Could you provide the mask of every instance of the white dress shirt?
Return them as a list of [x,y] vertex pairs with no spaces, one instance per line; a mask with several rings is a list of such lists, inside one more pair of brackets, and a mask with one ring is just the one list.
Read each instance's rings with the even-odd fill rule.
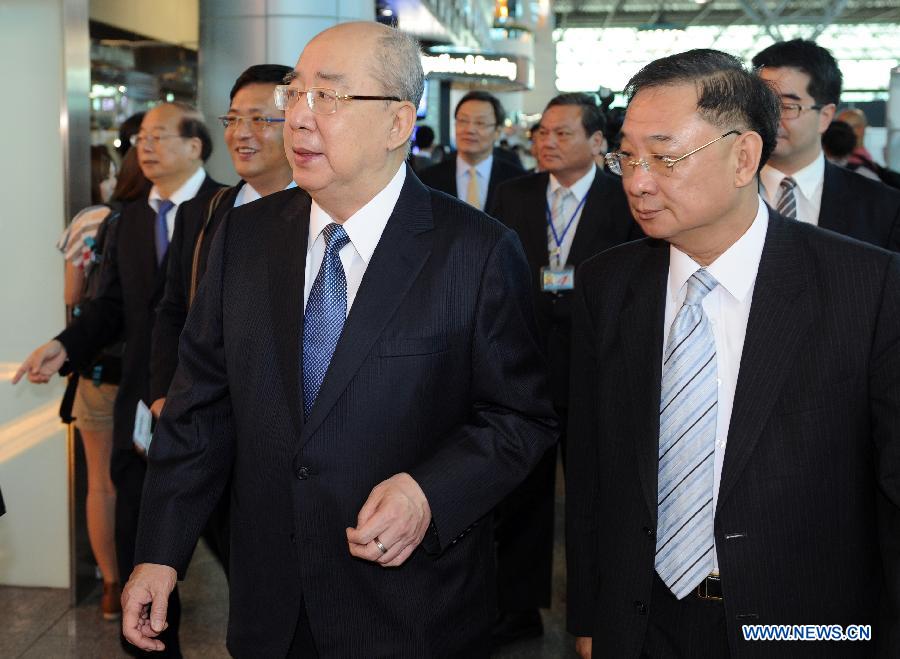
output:
[[[720,284],[703,298],[702,305],[711,325],[715,343],[718,380],[718,399],[714,464],[713,509],[715,513],[730,421],[754,287],[768,226],[768,210],[760,197],[757,214],[749,229],[706,269]],[[663,346],[667,345],[671,326],[686,297],[688,280],[701,266],[690,257],[671,245],[666,302]],[[718,560],[714,555],[714,566],[718,571]]]
[[[243,186],[238,190],[233,207],[235,208],[259,199],[263,196],[249,183],[245,182]],[[297,187],[296,182],[292,180],[283,190],[291,189]]]
[[[794,191],[797,204],[796,209],[796,219],[810,224],[817,225],[820,211],[824,180],[825,162],[824,155],[820,152],[819,156],[810,164],[792,175],[797,184]],[[773,208],[777,208],[780,194],[780,183],[787,175],[769,165],[765,165],[760,176],[763,189],[767,200]]]
[[[592,166],[586,174],[568,188],[574,196],[574,203],[571,199],[566,207],[566,216],[563,222],[568,223],[577,207],[577,213],[570,227],[563,238],[560,248],[560,265],[564,265],[567,261],[584,207],[583,201],[588,193],[596,175],[596,166]],[[550,173],[547,191],[547,208],[552,208],[554,193],[562,185],[554,175]],[[554,239],[548,224],[548,244],[554,244]]]
[[[350,240],[339,253],[344,270],[347,284],[347,314],[349,314],[366,270],[399,197],[406,177],[406,167],[404,163],[385,188],[342,224]],[[325,250],[325,241],[322,232],[325,226],[335,221],[313,200],[311,207],[305,275],[304,307],[307,301],[313,284],[323,261]]]
[[[484,210],[487,197],[491,171],[493,160],[493,155],[489,155],[486,159],[474,166],[478,180],[480,201],[479,206],[479,210]],[[467,202],[467,193],[471,167],[473,166],[468,163],[457,153],[456,172],[457,198]]]
[[[206,177],[206,173],[202,165],[186,182],[171,195],[167,198],[175,205],[166,213],[166,218],[169,240],[171,240],[174,230],[175,217],[180,204],[195,197],[204,181]],[[159,192],[155,184],[149,193],[148,202],[154,213],[158,212],[160,202],[163,198]]]

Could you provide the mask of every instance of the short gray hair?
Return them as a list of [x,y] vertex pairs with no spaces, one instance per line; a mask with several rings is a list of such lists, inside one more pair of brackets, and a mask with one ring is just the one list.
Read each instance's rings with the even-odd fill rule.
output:
[[424,74],[421,62],[421,47],[417,39],[395,28],[386,28],[377,41],[378,50],[375,56],[374,76],[380,82],[385,95],[395,95],[402,100],[407,101],[418,107],[424,88]]

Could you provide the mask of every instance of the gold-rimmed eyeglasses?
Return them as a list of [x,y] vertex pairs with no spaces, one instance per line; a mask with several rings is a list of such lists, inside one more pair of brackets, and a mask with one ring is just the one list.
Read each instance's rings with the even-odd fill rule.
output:
[[620,176],[629,177],[634,173],[636,167],[640,166],[644,171],[653,175],[664,176],[670,176],[677,163],[730,135],[740,135],[741,131],[731,130],[697,148],[677,158],[667,155],[651,154],[648,161],[644,158],[634,159],[633,155],[627,152],[612,152],[605,155],[606,162],[611,172]]
[[398,96],[341,95],[332,89],[311,87],[307,91],[285,85],[277,85],[274,92],[276,108],[285,111],[289,111],[295,107],[301,96],[305,95],[308,107],[314,113],[323,115],[334,114],[337,110],[337,101],[367,100],[402,101]]

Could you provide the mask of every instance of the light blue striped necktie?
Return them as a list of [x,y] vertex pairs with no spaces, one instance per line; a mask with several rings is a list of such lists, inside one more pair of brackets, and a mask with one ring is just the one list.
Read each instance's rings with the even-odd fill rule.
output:
[[349,236],[341,225],[330,222],[322,231],[325,243],[325,251],[319,271],[311,288],[305,309],[303,343],[304,413],[308,416],[316,399],[342,332],[347,313],[347,282],[339,252],[349,241]]
[[699,269],[688,279],[686,299],[673,322],[668,339],[662,372],[659,449],[657,542],[655,565],[658,574],[678,599],[682,599],[706,577],[712,569],[714,548],[713,513],[714,463],[717,409],[717,367],[715,343],[710,323],[701,305],[703,298],[719,284],[705,269]]

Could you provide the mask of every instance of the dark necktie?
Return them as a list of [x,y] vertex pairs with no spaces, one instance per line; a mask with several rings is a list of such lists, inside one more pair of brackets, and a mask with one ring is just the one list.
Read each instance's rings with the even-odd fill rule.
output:
[[157,264],[161,265],[167,251],[169,243],[167,219],[166,218],[167,213],[175,206],[174,202],[167,199],[160,199],[158,209],[156,214],[155,233],[155,243]]
[[313,283],[306,306],[304,319],[303,352],[304,413],[308,416],[318,394],[343,328],[347,311],[347,285],[345,273],[339,255],[340,250],[349,242],[349,237],[341,225],[332,222],[324,228],[325,251],[320,269]]
[[793,178],[787,176],[782,179],[780,186],[780,197],[778,202],[777,211],[782,215],[791,219],[797,219],[796,214],[796,199],[795,190],[797,183]]
[[717,416],[717,364],[715,343],[710,323],[701,305],[702,299],[719,284],[705,269],[698,269],[688,281],[686,299],[673,322],[668,339],[662,373],[658,475],[658,516],[655,566],[658,574],[678,600],[682,599],[709,574],[713,565],[714,534],[713,521],[714,460]]

